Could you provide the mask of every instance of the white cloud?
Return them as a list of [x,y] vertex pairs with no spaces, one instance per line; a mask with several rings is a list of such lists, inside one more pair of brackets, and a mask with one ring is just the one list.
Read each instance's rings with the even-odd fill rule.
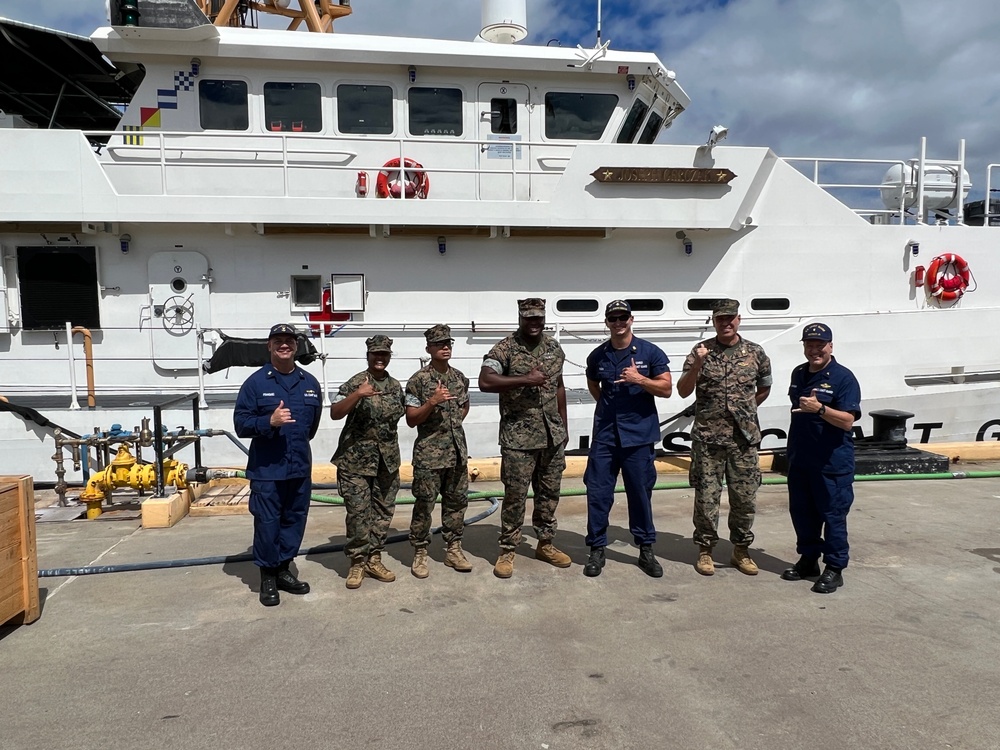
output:
[[[993,0],[964,0],[959,4],[930,0],[742,0],[689,0],[683,4],[656,0],[604,0],[604,38],[620,49],[653,49],[676,74],[694,103],[664,138],[671,142],[702,142],[713,124],[722,122],[730,128],[728,145],[767,145],[783,156],[801,155],[905,159],[916,156],[920,137],[927,135],[930,156],[956,159],[959,138],[967,138],[967,158],[973,182],[982,188],[986,163],[1000,159],[1000,72],[994,64],[996,41],[1000,36],[1000,4]],[[353,0],[354,15],[337,23],[339,31],[469,39],[479,30],[481,5],[474,0]],[[528,19],[535,44],[557,38],[563,46],[595,43],[596,0],[528,0]],[[76,0],[72,3],[40,3],[35,0],[5,0],[4,16],[85,35],[105,22],[104,0]]]

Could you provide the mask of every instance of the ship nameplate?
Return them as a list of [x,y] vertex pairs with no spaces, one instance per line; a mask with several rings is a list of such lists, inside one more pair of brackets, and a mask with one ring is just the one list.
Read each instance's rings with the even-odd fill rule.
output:
[[709,168],[683,168],[679,167],[667,168],[625,167],[601,167],[591,174],[597,181],[607,183],[683,184],[727,184],[737,176],[730,169]]

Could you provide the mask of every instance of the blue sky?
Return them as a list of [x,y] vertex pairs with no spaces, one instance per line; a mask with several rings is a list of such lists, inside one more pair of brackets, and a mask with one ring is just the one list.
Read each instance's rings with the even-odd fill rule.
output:
[[[729,126],[727,145],[767,145],[781,155],[905,159],[917,156],[920,136],[927,136],[930,158],[957,159],[960,138],[967,139],[967,159],[975,197],[981,198],[987,163],[1000,162],[1000,75],[995,52],[1000,33],[1000,3],[995,0],[724,0],[603,0],[602,38],[616,48],[654,50],[692,98],[692,106],[662,138],[671,142],[702,143],[713,124]],[[354,14],[338,24],[339,31],[470,39],[480,26],[480,3],[475,0],[353,0]],[[531,44],[557,39],[564,46],[593,46],[596,40],[597,0],[527,0]],[[75,0],[71,3],[5,0],[0,13],[9,18],[86,35],[105,22],[105,0]],[[1000,169],[993,178],[1000,188]]]

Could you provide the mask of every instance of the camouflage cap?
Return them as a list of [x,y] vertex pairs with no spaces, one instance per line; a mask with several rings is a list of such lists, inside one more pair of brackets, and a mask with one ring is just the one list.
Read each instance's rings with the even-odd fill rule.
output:
[[518,305],[519,315],[523,317],[544,317],[546,313],[545,308],[546,301],[541,298],[527,298],[518,301]]
[[387,336],[379,334],[366,339],[367,352],[386,352],[391,353],[393,340]]
[[739,315],[739,301],[731,299],[721,299],[714,302],[712,309],[713,317],[728,316],[735,316]]
[[446,342],[453,342],[454,340],[451,335],[451,330],[449,326],[445,324],[437,324],[426,330],[424,334],[427,344]]
[[813,323],[806,326],[803,330],[801,341],[813,340],[827,342],[832,342],[832,330],[824,324],[820,323]]
[[278,336],[288,335],[289,336],[298,336],[298,331],[293,325],[285,323],[280,323],[271,327],[268,335],[268,339]]

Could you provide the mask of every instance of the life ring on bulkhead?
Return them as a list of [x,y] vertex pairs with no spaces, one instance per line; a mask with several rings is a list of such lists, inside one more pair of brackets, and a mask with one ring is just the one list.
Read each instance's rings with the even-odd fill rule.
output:
[[963,296],[969,286],[971,275],[967,262],[959,255],[952,253],[946,253],[936,257],[931,261],[926,274],[928,293],[942,301],[953,301]]
[[[377,195],[381,198],[400,198],[405,189],[405,199],[416,198],[425,199],[429,193],[429,179],[426,172],[421,164],[409,158],[404,158],[404,169],[400,170],[400,158],[394,158],[384,164],[378,175],[376,186]],[[405,177],[401,177],[401,171]]]

